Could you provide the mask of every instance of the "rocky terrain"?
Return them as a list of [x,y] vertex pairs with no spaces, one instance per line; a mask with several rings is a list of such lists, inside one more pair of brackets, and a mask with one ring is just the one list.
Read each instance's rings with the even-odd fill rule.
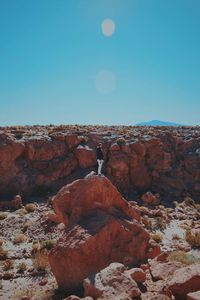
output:
[[[53,126],[0,127],[0,299],[41,300],[77,300],[108,299],[112,300],[147,299],[179,299],[196,300],[200,299],[200,135],[200,127],[161,127],[83,126]],[[105,158],[103,173],[100,177],[95,174],[96,168],[95,146],[102,141]]]
[[0,127],[0,196],[7,199],[18,193],[23,196],[43,196],[56,191],[65,184],[69,183],[78,178],[82,178],[92,170],[96,170],[96,163],[95,148],[98,142],[102,142],[105,156],[104,173],[118,188],[123,195],[132,200],[149,189],[155,193],[160,193],[163,199],[169,202],[173,199],[180,199],[184,196],[190,195],[198,202],[200,193],[200,127],[150,127],[104,126],[55,126]]

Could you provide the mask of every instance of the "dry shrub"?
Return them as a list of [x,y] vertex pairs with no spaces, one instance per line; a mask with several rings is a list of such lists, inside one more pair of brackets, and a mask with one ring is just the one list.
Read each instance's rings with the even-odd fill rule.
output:
[[3,212],[1,212],[0,215],[0,220],[5,220],[3,219],[7,218],[8,214],[9,213]]
[[20,273],[24,273],[26,271],[27,267],[28,266],[24,263],[26,262],[23,262],[19,264],[18,267],[18,272]]
[[148,208],[144,206],[140,206],[139,209],[141,212],[141,213],[146,214],[148,215],[149,213],[149,209]]
[[4,242],[4,241],[1,237],[0,239],[0,246],[2,246]]
[[38,241],[36,242],[34,242],[32,246],[32,262],[35,269],[39,271],[46,271],[47,267],[49,267],[48,254],[49,251],[45,247],[44,241],[43,244]]
[[18,215],[23,216],[27,214],[28,213],[26,209],[24,208],[20,208],[22,209],[18,209],[15,213]]
[[27,231],[30,226],[30,224],[31,223],[27,222],[23,225],[22,232],[25,233]]
[[151,238],[155,241],[159,243],[163,240],[163,235],[161,233],[157,232],[155,233],[151,233]]
[[14,262],[11,260],[6,259],[8,260],[4,261],[3,266],[3,270],[6,271],[7,271],[13,268],[14,266]]
[[183,223],[178,226],[181,228],[186,230],[191,228],[190,227],[188,224],[184,223]]
[[159,217],[155,217],[157,218],[152,218],[148,219],[150,220],[150,228],[152,231],[161,230],[159,231],[164,231],[164,230],[166,227],[166,222],[163,218]]
[[0,259],[2,260],[7,258],[8,254],[8,249],[7,251],[4,247],[0,246]]
[[184,204],[188,205],[186,206],[191,206],[196,208],[196,204],[194,200],[190,197],[185,197],[183,203],[184,201]]
[[47,240],[42,242],[41,245],[41,249],[44,249],[51,250],[54,246],[56,242],[56,240],[52,240],[54,239],[50,240]]
[[36,252],[33,256],[32,260],[33,266],[36,270],[41,271],[46,271],[46,270],[49,266],[48,255],[48,251],[46,249],[42,249],[42,250]]
[[185,238],[188,243],[194,248],[200,248],[200,230],[196,231],[195,230],[191,231],[190,229],[187,229],[185,233]]
[[19,244],[27,240],[27,236],[23,234],[20,234],[16,235],[13,241],[13,244]]
[[37,206],[35,204],[31,203],[27,204],[26,203],[25,208],[28,213],[34,212],[37,208]]
[[174,251],[170,253],[168,258],[170,261],[174,261],[182,263],[186,265],[194,264],[195,263],[199,263],[200,261],[200,260],[193,255],[185,252],[186,251],[178,250],[176,251]]

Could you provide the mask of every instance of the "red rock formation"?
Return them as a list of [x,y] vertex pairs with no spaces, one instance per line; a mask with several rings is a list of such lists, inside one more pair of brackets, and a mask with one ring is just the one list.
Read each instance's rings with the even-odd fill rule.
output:
[[[1,128],[0,133],[0,196],[13,195],[18,193],[29,194],[34,191],[54,189],[70,181],[72,176],[79,179],[85,168],[96,168],[95,149],[97,141],[102,141],[105,157],[104,172],[121,191],[130,192],[134,189],[140,193],[152,190],[166,196],[180,198],[189,193],[194,199],[198,199],[200,194],[200,147],[199,142],[200,132],[199,127],[163,128],[124,127],[60,126],[36,126],[30,127],[13,127]],[[116,141],[123,137],[123,143],[120,147]]]
[[63,187],[57,194],[53,199],[52,203],[55,211],[57,215],[61,222],[65,223],[65,225],[77,223],[81,218],[87,215],[92,211],[96,209],[100,209],[110,213],[111,214],[123,214],[139,221],[140,220],[140,216],[132,206],[126,201],[112,184],[106,177],[102,176],[101,177],[95,176],[87,176],[85,179],[77,180],[72,183]]
[[53,200],[53,206],[59,219],[64,222],[67,226],[66,232],[55,247],[51,251],[49,257],[51,268],[57,280],[58,284],[62,289],[71,290],[77,289],[81,286],[83,279],[107,266],[113,262],[119,262],[128,265],[136,265],[146,259],[148,255],[149,245],[149,234],[137,220],[141,218],[131,205],[122,198],[120,194],[108,179],[104,177],[93,176],[89,176],[84,179],[75,181],[71,184],[64,187],[60,190]]

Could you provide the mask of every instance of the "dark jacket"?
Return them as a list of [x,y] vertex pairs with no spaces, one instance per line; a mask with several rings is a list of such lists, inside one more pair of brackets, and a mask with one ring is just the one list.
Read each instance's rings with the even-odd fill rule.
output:
[[104,159],[103,153],[101,147],[97,147],[96,149],[96,153],[97,159],[102,160]]

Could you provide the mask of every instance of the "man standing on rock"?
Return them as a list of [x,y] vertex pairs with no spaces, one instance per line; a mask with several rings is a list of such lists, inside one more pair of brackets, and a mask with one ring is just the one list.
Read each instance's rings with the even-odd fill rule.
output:
[[96,149],[96,154],[98,165],[98,176],[101,176],[101,171],[104,160],[104,158],[102,149],[102,145],[103,144],[99,143]]

